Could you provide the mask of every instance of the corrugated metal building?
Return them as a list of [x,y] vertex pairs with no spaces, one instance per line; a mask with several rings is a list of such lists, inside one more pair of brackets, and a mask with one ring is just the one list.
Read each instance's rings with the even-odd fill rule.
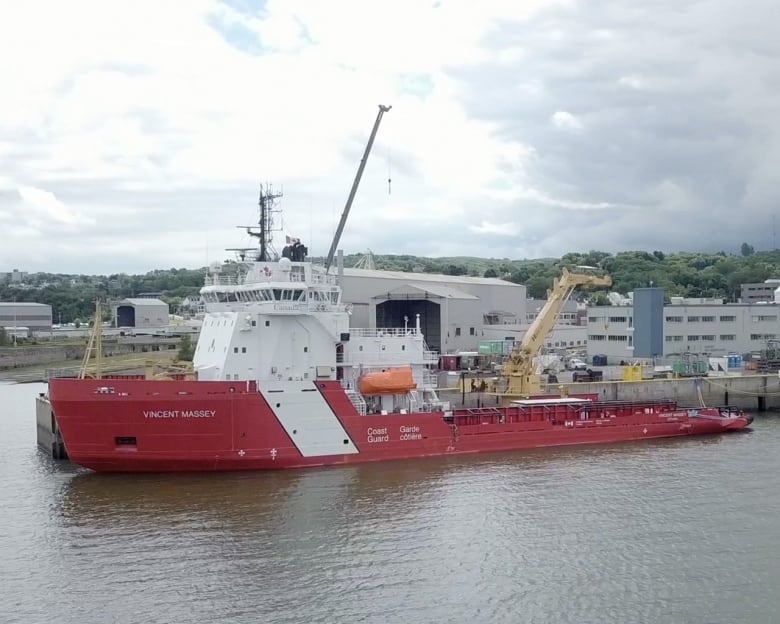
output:
[[475,350],[484,335],[483,328],[488,325],[521,323],[526,315],[526,287],[496,278],[487,278],[349,268],[344,268],[342,282],[343,300],[354,305],[350,326],[372,328],[414,326],[419,313],[421,327],[430,348],[442,353]]
[[143,328],[165,326],[169,325],[169,305],[160,300],[152,298],[129,298],[121,301],[114,307],[114,318],[116,327],[130,327]]
[[51,331],[52,327],[52,308],[50,305],[30,302],[0,302],[0,326],[9,330],[14,328],[25,327],[29,328],[29,333],[33,334],[39,331]]

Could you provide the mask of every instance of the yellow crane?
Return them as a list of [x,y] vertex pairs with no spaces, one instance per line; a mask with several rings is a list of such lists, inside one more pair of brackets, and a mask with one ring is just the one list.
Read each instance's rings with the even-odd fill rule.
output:
[[581,286],[598,287],[609,287],[613,283],[610,276],[597,274],[592,267],[576,267],[580,272],[571,272],[564,268],[560,277],[554,280],[553,287],[548,293],[547,301],[523,337],[519,345],[512,351],[503,370],[506,382],[506,394],[513,396],[527,396],[541,393],[541,381],[534,368],[534,360],[557,321],[561,308],[574,289]]

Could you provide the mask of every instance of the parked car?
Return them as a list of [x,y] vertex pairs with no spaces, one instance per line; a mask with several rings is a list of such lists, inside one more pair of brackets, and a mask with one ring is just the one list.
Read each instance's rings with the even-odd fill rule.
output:
[[574,371],[572,377],[573,382],[597,382],[603,380],[603,371],[599,370],[595,371],[591,369],[587,369],[586,371]]
[[579,358],[572,358],[567,361],[566,366],[567,370],[587,370],[587,363]]

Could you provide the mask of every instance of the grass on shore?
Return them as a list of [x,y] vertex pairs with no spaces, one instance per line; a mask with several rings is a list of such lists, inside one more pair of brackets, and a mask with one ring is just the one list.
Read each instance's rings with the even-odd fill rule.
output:
[[[113,373],[139,371],[144,371],[150,364],[164,366],[172,363],[174,353],[170,351],[158,351],[160,352],[134,353],[102,357],[102,373]],[[68,371],[77,374],[81,367],[81,360],[68,360],[56,362],[50,362],[30,366],[13,368],[0,371],[0,380],[23,382],[46,381],[46,370],[53,370]],[[94,368],[94,360],[89,364]]]

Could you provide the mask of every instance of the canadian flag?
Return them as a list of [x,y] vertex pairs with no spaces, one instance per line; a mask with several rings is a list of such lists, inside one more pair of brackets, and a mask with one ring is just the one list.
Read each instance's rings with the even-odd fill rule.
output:
[[285,241],[288,245],[292,243],[293,241],[293,239],[288,235],[285,236]]

